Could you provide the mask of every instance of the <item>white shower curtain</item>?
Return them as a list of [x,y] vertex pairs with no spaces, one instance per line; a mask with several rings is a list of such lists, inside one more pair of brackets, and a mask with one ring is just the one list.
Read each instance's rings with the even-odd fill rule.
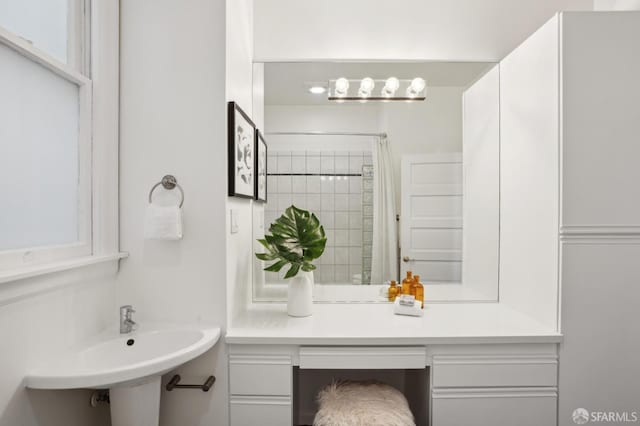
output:
[[388,141],[385,137],[381,137],[375,144],[373,160],[374,165],[373,188],[373,230],[372,253],[371,284],[379,284],[398,277],[398,246],[396,212],[396,203],[393,168]]

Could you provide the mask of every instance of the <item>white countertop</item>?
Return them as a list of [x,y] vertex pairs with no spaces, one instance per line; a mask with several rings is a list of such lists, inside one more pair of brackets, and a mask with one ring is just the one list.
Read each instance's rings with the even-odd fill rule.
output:
[[285,304],[255,304],[239,318],[232,321],[225,337],[227,344],[283,344],[306,345],[403,345],[487,343],[556,343],[562,341],[562,335],[557,331],[546,328],[534,320],[501,304],[495,303],[437,304],[425,305],[424,317],[394,316],[392,304],[314,304],[313,316],[302,318],[288,317]]

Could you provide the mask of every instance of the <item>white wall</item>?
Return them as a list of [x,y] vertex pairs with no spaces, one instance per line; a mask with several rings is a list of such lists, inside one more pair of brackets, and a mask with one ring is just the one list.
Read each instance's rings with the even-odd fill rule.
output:
[[536,319],[551,331],[557,328],[558,293],[558,227],[559,167],[558,54],[558,20],[557,15],[530,37],[500,63],[500,135],[501,139],[500,176],[500,300],[516,310]]
[[640,0],[594,0],[594,10],[599,11],[623,11],[640,10]]
[[255,21],[255,60],[262,61],[349,59],[413,59],[498,61],[559,10],[592,10],[593,0],[484,0],[443,1],[433,0],[399,0],[385,3],[366,0],[324,0],[312,4],[297,0],[255,0],[255,14],[260,17]]
[[497,300],[498,292],[499,241],[500,159],[500,85],[499,65],[495,65],[491,70],[464,92],[463,103],[463,228],[463,253],[462,276],[463,282],[492,300]]
[[462,152],[462,99],[463,87],[430,87],[427,93],[427,100],[423,102],[409,103],[402,102],[383,104],[381,115],[381,129],[387,133],[390,143],[396,186],[397,210],[401,215],[400,201],[401,193],[401,160],[404,155]]
[[[129,303],[135,306],[137,321],[166,320],[192,322],[205,321],[220,325],[224,330],[226,323],[226,306],[227,248],[224,236],[226,220],[226,177],[225,32],[225,2],[221,0],[191,0],[179,2],[168,0],[140,0],[121,4],[121,178],[120,182],[121,248],[131,255],[122,265],[117,284],[117,305]],[[185,382],[200,382],[211,373],[218,379],[210,392],[163,391],[161,405],[161,425],[228,425],[227,371],[226,348],[222,339],[212,350],[178,370]],[[143,240],[143,220],[150,188],[167,173],[174,174],[185,191],[184,216],[184,239],[174,242]]]
[[[115,263],[79,269],[0,285],[0,341],[2,345],[0,352],[0,371],[2,375],[0,382],[0,426],[109,426],[109,410],[107,405],[92,410],[88,404],[91,390],[56,391],[33,390],[24,388],[23,380],[28,371],[39,364],[47,362],[50,355],[66,349],[112,324],[117,317],[117,312],[113,312]],[[19,296],[26,288],[43,289],[53,285],[58,286],[57,290],[48,291],[32,296]]]
[[[257,78],[254,86],[252,61],[253,51],[253,0],[227,0],[226,67],[226,100],[235,102],[251,117],[258,128],[263,129],[261,113],[264,102],[261,95],[263,91],[260,86],[260,82],[263,78],[263,70],[259,66],[255,71]],[[227,212],[225,221],[227,240],[226,250],[228,267],[226,276],[227,288],[227,305],[229,310],[227,314],[229,324],[242,313],[251,299],[251,292],[254,260],[253,249],[253,201],[244,198],[230,197],[226,201]],[[237,215],[238,233],[230,234],[230,217],[232,209]],[[258,114],[254,114],[254,101],[257,106],[255,110]],[[226,182],[226,177],[221,182]]]
[[[451,152],[462,152],[462,87],[432,87],[428,89],[427,100],[423,102],[405,103],[338,104],[326,106],[315,106],[267,105],[265,119],[267,132],[304,131],[369,132],[386,132],[390,142],[396,185],[397,209],[400,213],[401,181],[400,177],[401,159],[403,155]],[[363,138],[345,137],[339,139],[340,143],[361,143]],[[353,149],[360,150],[366,148],[359,145]],[[279,137],[278,141],[287,141]]]

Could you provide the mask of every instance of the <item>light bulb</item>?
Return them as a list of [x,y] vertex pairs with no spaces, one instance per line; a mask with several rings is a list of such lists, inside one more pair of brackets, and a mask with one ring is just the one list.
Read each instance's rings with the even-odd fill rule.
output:
[[407,89],[407,95],[410,97],[414,97],[418,95],[425,89],[426,85],[426,84],[425,80],[419,77],[417,77],[412,80],[408,88]]
[[340,97],[344,97],[347,93],[349,88],[349,82],[347,78],[341,77],[336,80],[335,85],[335,92],[336,96]]
[[368,77],[366,77],[362,79],[360,86],[359,92],[358,92],[361,97],[369,97],[375,86],[375,83],[373,79]]
[[384,87],[382,90],[382,95],[386,97],[392,97],[395,93],[399,87],[400,83],[398,79],[395,77],[391,77],[386,80],[386,82]]
[[325,87],[321,86],[313,86],[309,88],[309,92],[313,94],[321,94],[325,93],[326,89]]

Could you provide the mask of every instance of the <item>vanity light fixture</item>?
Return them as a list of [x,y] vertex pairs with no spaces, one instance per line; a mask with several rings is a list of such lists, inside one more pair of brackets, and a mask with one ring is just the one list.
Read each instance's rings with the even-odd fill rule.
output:
[[[374,79],[370,77],[365,77],[361,79],[349,79],[342,77],[328,82],[327,97],[328,100],[340,103],[347,101],[358,101],[362,103],[373,101],[387,102],[392,101],[407,101],[409,102],[425,100],[426,82],[424,78],[418,77],[411,79],[399,79],[393,76],[386,79]],[[374,87],[381,87],[380,91],[374,95]]]

